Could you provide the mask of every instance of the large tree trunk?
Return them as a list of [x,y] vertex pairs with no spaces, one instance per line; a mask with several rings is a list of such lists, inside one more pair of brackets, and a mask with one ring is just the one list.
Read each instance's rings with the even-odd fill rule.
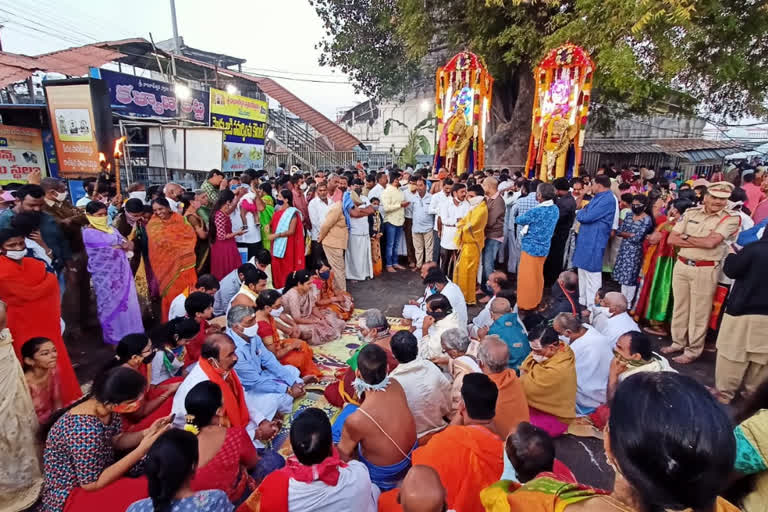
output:
[[498,167],[522,168],[525,164],[531,130],[531,120],[535,87],[532,71],[529,65],[521,64],[509,81],[499,81],[494,86],[494,117],[502,122],[493,123],[496,127],[495,132],[486,140],[486,163],[491,166]]

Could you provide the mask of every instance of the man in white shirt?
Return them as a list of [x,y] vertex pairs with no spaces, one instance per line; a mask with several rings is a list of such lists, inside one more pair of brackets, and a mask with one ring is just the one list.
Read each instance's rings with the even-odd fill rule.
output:
[[607,398],[606,394],[611,362],[614,356],[613,352],[614,344],[611,339],[603,335],[593,327],[586,324],[582,324],[580,319],[570,313],[560,313],[554,318],[553,327],[563,341],[567,340],[574,354],[577,378],[576,411],[579,416],[589,414],[602,404],[606,403]]
[[402,385],[408,404],[416,424],[417,438],[443,429],[447,424],[444,418],[450,415],[451,409],[451,383],[437,366],[430,361],[418,357],[419,350],[417,338],[407,330],[401,330],[394,334],[390,342],[392,352],[399,365],[390,373],[390,377],[395,378]]
[[172,182],[165,185],[163,189],[164,194],[169,203],[171,211],[177,213],[182,214],[182,204],[180,203],[181,197],[184,192],[183,186]]
[[327,260],[323,251],[322,244],[318,242],[318,237],[320,230],[324,223],[328,212],[332,204],[328,196],[328,189],[326,183],[318,183],[316,190],[316,195],[309,203],[308,208],[311,226],[311,245],[310,260],[317,269],[321,263],[327,264]]
[[326,414],[318,408],[308,408],[300,413],[291,423],[290,442],[294,454],[285,468],[275,471],[267,476],[250,499],[262,504],[282,503],[286,512],[336,512],[342,510],[365,512],[376,512],[380,491],[378,487],[372,484],[368,470],[364,464],[358,460],[342,461],[333,445],[331,424]]
[[453,183],[451,179],[446,177],[442,182],[441,187],[438,192],[432,194],[432,198],[428,212],[434,216],[433,227],[433,251],[432,255],[433,261],[438,262],[440,261],[440,245],[441,241],[438,226],[438,219],[440,211],[440,208],[443,202],[450,200]]
[[367,196],[370,202],[375,197],[381,199],[381,195],[388,183],[388,175],[384,172],[379,172],[377,175],[377,182],[375,186],[369,191]]
[[424,280],[424,285],[432,288],[432,294],[438,293],[444,295],[449,301],[453,312],[457,314],[460,327],[462,331],[466,331],[468,321],[467,306],[464,296],[459,286],[448,279],[440,269],[431,269]]
[[[409,301],[409,303],[404,306],[402,314],[403,318],[411,321],[411,325],[417,330],[421,330],[423,318],[426,314],[426,301],[429,296],[432,295],[431,286],[425,286],[424,294],[420,297]],[[437,263],[433,261],[430,261],[421,266],[420,277],[424,280],[432,268],[437,268]]]
[[628,308],[628,303],[626,298],[621,292],[610,292],[605,295],[605,304],[608,309],[607,315],[607,319],[601,323],[602,330],[602,334],[610,339],[613,348],[621,335],[631,331],[641,331],[637,324],[627,312]]
[[212,275],[208,274],[204,274],[198,277],[194,288],[186,290],[174,298],[170,306],[167,321],[186,316],[185,302],[188,296],[194,292],[202,292],[215,297],[216,293],[219,291],[220,285],[219,281]]
[[349,235],[347,249],[345,253],[345,262],[346,278],[351,280],[362,281],[373,278],[373,268],[368,217],[375,212],[370,205],[368,198],[362,195],[362,180],[356,179],[352,181],[351,190],[358,194],[360,204],[349,209]]
[[470,206],[466,199],[467,194],[466,185],[457,183],[452,186],[451,198],[441,202],[438,217],[438,231],[441,249],[440,254],[440,267],[446,275],[453,275],[453,271],[456,263],[458,247],[455,242],[455,237],[457,233],[457,223],[470,211]]

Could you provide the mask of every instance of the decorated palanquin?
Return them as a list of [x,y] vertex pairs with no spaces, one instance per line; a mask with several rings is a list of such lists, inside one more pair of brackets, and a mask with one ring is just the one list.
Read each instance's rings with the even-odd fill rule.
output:
[[438,68],[436,76],[436,108],[438,143],[435,154],[434,168],[447,170],[458,175],[483,169],[485,157],[485,139],[487,126],[490,116],[493,80],[482,58],[470,52],[461,52],[451,58],[445,66]]
[[539,63],[534,72],[536,87],[533,109],[532,129],[526,166],[527,176],[548,182],[560,177],[574,177],[579,175],[579,168],[581,161],[593,79],[594,63],[584,50],[575,45],[568,43],[553,50]]

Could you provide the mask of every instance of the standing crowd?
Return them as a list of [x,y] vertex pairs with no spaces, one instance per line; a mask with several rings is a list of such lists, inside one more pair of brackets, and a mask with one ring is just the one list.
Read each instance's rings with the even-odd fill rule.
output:
[[[768,256],[768,179],[765,168],[744,165],[686,181],[670,170],[602,167],[592,176],[543,182],[506,169],[454,176],[441,169],[388,167],[375,171],[359,162],[331,173],[280,166],[274,176],[253,169],[231,177],[212,169],[198,190],[188,191],[175,182],[157,186],[131,183],[124,199],[108,181],[88,181],[85,196],[72,205],[64,180],[32,176],[29,183],[5,187],[0,198],[0,364],[4,399],[0,401],[0,509],[55,512],[103,509],[135,512],[359,510],[372,511],[677,510],[708,512],[737,510],[722,495],[749,512],[768,508],[768,344],[762,334],[768,325],[768,297],[762,289],[762,256]],[[356,314],[346,282],[375,279],[384,273],[417,272],[425,288],[402,308],[403,324],[395,328],[379,308]],[[553,439],[565,434],[600,436],[617,479],[611,491],[582,485],[556,454]],[[83,331],[97,331],[114,352],[83,394],[64,340],[83,336]],[[339,339],[353,317],[363,343],[337,373],[324,376],[312,348]],[[682,366],[702,357],[709,331],[716,332],[715,388],[708,389],[673,370],[665,355]],[[293,409],[312,385],[340,411],[330,419],[318,408]],[[286,459],[272,445],[287,423],[292,455]],[[671,337],[671,343],[654,353],[651,336]],[[735,403],[733,420],[722,404]]]

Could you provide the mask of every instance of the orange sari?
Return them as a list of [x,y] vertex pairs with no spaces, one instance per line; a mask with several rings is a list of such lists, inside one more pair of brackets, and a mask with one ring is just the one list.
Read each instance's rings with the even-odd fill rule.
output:
[[46,271],[44,263],[33,258],[25,257],[19,263],[4,256],[0,256],[0,299],[7,305],[7,326],[13,338],[14,350],[21,363],[20,349],[24,343],[34,337],[44,337],[50,339],[54,344],[58,353],[57,370],[59,393],[62,405],[67,405],[83,396],[62,336],[60,320],[61,314],[61,307],[58,281],[55,274]]
[[146,228],[148,237],[149,259],[152,270],[159,284],[162,301],[162,318],[167,318],[171,302],[187,288],[194,287],[197,277],[195,270],[197,261],[195,250],[197,235],[193,227],[186,222],[180,215],[173,213],[169,219],[165,221],[156,216],[152,217]]
[[334,312],[342,319],[346,321],[352,316],[354,309],[354,304],[352,296],[348,293],[339,289],[335,285],[335,280],[334,273],[331,271],[328,279],[323,284],[320,290],[320,299],[325,301],[339,298],[343,299],[341,303],[333,303],[319,307],[328,309]]
[[319,378],[324,374],[322,372],[313,361],[313,351],[309,345],[303,340],[290,338],[281,338],[274,318],[270,314],[269,322],[259,321],[258,335],[264,340],[268,337],[272,338],[272,344],[264,344],[272,351],[278,351],[295,342],[300,342],[301,346],[298,350],[292,350],[278,360],[281,364],[293,366],[300,370],[300,376],[313,375]]

